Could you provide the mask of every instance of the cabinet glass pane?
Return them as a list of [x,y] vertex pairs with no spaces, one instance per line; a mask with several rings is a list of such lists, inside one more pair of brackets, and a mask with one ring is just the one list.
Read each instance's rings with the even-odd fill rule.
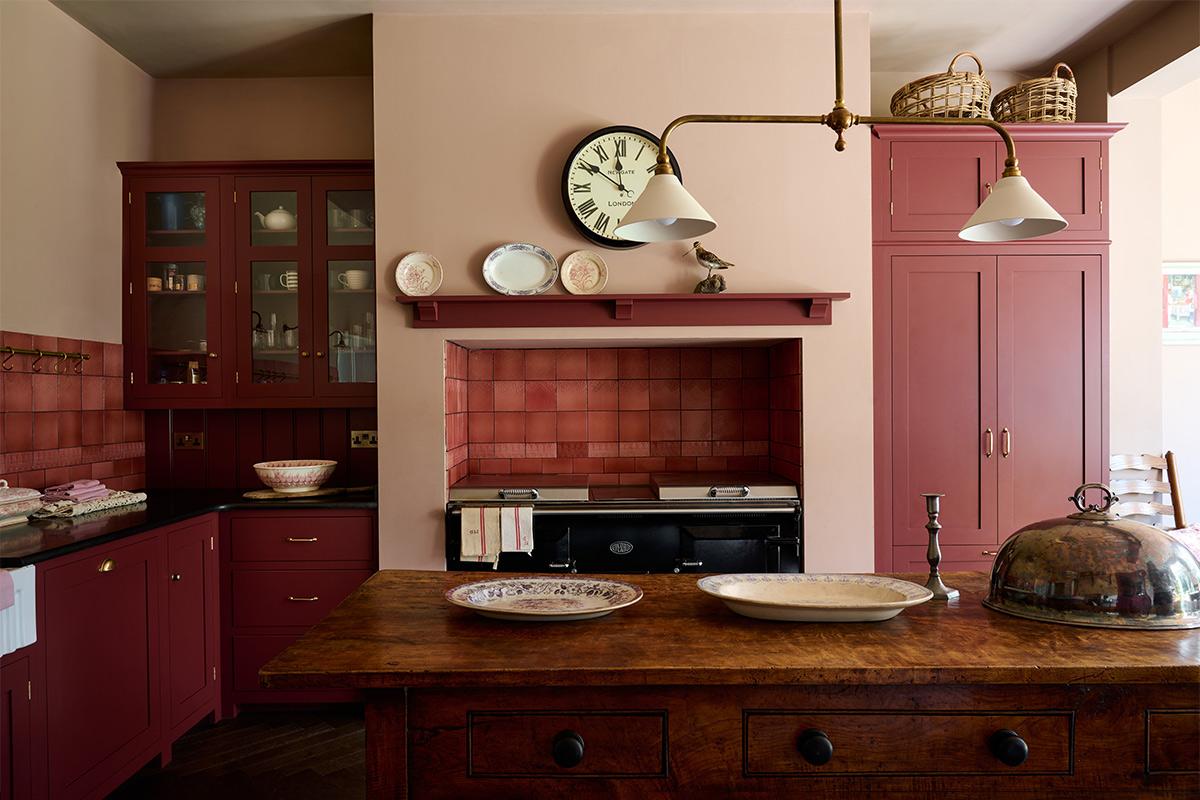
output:
[[151,192],[146,195],[146,245],[150,247],[195,247],[205,245],[206,200],[204,192]]
[[329,376],[329,383],[374,383],[376,379],[375,352],[375,264],[369,260],[339,260],[328,262]]
[[290,383],[299,381],[299,300],[300,276],[296,261],[258,261],[251,263],[252,314],[248,323],[251,327],[252,371],[251,381],[255,383]]
[[327,192],[327,214],[328,244],[334,246],[357,245],[372,245],[374,241],[374,221],[373,190],[342,190]]
[[205,262],[149,262],[145,267],[148,350],[147,379],[150,383],[167,384],[204,384],[208,382],[208,312],[207,271]]
[[251,245],[256,246],[295,246],[298,242],[298,200],[297,193],[293,191],[259,191],[250,193],[251,235]]

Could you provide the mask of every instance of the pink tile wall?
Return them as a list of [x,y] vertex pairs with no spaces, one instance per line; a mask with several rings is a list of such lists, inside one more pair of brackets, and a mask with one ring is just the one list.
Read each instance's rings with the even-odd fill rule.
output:
[[446,350],[447,479],[451,484],[470,474],[549,473],[586,473],[593,485],[646,483],[651,472],[766,470],[777,460],[787,476],[800,479],[800,399],[799,340],[773,347],[617,348],[468,350],[450,342]]
[[83,362],[81,375],[72,371],[76,362],[66,362],[59,375],[54,372],[55,358],[45,357],[34,367],[34,356],[15,355],[6,363],[12,370],[0,370],[0,476],[12,485],[39,489],[72,480],[96,477],[112,488],[125,489],[142,488],[145,484],[144,432],[142,412],[123,409],[123,357],[121,345],[2,331],[0,340],[5,346],[86,353],[91,357]]

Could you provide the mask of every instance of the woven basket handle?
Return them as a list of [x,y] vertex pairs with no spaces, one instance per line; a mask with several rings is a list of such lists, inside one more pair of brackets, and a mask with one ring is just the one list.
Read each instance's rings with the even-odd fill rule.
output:
[[949,65],[947,70],[947,74],[953,74],[955,65],[958,59],[963,56],[970,56],[976,63],[978,67],[978,74],[982,76],[986,72],[978,55],[970,51],[962,51],[955,55]]
[[1066,63],[1058,62],[1053,68],[1049,77],[1058,78],[1058,74],[1060,69],[1066,70],[1068,78],[1071,82],[1075,82],[1074,74],[1070,67]]

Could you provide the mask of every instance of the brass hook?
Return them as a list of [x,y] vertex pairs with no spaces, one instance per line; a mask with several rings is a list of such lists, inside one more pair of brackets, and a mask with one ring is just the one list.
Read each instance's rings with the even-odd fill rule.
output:
[[65,374],[60,371],[60,367],[64,365],[68,359],[68,355],[64,352],[60,358],[53,364],[52,368],[55,374]]
[[76,363],[73,368],[73,373],[80,376],[83,372],[84,359],[80,356],[76,361]]
[[37,356],[31,364],[31,370],[34,372],[41,372],[41,368],[37,365],[43,357],[44,353],[41,349],[36,350]]
[[14,368],[8,362],[17,355],[15,351],[10,349],[7,355],[0,364],[0,367],[5,371],[10,371]]

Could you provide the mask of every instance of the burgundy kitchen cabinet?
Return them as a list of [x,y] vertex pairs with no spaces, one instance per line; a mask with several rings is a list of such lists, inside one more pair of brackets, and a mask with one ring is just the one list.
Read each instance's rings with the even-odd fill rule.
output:
[[165,529],[161,534],[166,555],[166,579],[165,626],[163,639],[165,728],[164,751],[169,752],[170,744],[200,720],[217,711],[219,620],[217,605],[219,586],[216,544],[218,525],[215,514]]
[[925,141],[892,141],[888,155],[887,205],[876,205],[886,211],[886,229],[895,239],[955,237],[962,224],[976,210],[986,193],[986,186],[995,182],[997,175],[993,143],[984,141]]
[[232,716],[242,704],[357,702],[362,700],[356,692],[333,690],[281,691],[262,688],[257,673],[266,662],[290,645],[375,572],[377,562],[375,512],[368,510],[230,512],[223,516],[220,551],[222,564],[222,657],[228,679],[222,683],[222,713]]
[[44,623],[38,637],[44,639],[47,694],[47,738],[50,799],[103,796],[159,752],[161,743],[160,646],[159,604],[163,573],[159,538],[151,534],[53,561],[43,577]]
[[7,659],[0,669],[0,750],[0,799],[5,800],[28,800],[33,797],[33,744],[32,740],[33,704],[30,660],[26,657]]
[[367,407],[375,404],[375,279],[372,163],[363,161],[123,163],[125,203],[125,283],[126,401],[129,408],[262,408]]

